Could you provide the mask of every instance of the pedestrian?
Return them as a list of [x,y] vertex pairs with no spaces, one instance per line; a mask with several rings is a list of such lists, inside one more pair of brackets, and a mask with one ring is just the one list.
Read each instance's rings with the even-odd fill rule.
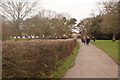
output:
[[94,36],[93,39],[94,43],[96,43],[96,38]]
[[83,42],[86,46],[86,37],[83,37]]
[[89,45],[90,39],[88,35],[87,38],[87,45]]
[[84,43],[83,38],[82,36],[81,40],[83,44]]
[[87,46],[88,42],[88,37],[87,36],[85,37],[86,39],[85,43]]

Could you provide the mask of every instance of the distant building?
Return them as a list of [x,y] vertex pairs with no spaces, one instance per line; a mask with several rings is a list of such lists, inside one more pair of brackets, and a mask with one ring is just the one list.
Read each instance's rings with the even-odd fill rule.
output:
[[73,28],[72,31],[71,36],[75,38],[78,38],[76,37],[80,36],[79,28],[75,27],[77,28]]

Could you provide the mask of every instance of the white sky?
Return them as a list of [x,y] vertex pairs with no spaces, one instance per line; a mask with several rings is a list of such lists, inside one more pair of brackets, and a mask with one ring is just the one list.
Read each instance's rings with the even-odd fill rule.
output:
[[90,17],[90,13],[91,14],[93,10],[94,13],[94,11],[97,6],[96,7],[97,4],[96,3],[100,1],[103,1],[101,0],[41,0],[40,2],[40,6],[41,4],[42,8],[47,9],[54,11],[58,12],[56,13],[60,13],[64,12],[70,14],[72,18],[73,17],[76,18],[78,21],[84,18]]
[[[40,3],[39,5],[40,7],[39,6],[38,11],[41,6],[43,9],[48,9],[54,11],[58,13],[67,13],[71,15],[71,17],[75,18],[79,21],[78,22],[82,19],[87,18],[91,16],[90,14],[93,12],[98,12],[95,10],[97,7],[97,2],[104,1],[108,1],[106,0],[19,0],[22,1],[31,1],[29,2],[33,1],[34,2],[35,1],[36,3],[36,1]],[[17,0],[12,0],[15,1]],[[3,0],[5,1],[7,0]]]

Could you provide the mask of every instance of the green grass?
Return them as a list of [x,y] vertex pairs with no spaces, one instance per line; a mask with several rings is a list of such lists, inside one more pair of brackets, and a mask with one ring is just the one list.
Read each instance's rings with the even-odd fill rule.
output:
[[117,63],[120,63],[120,61],[118,62],[118,39],[116,42],[112,42],[112,40],[97,40],[95,44],[92,39],[91,42],[93,44],[102,50],[106,53]]
[[64,60],[63,60],[57,63],[60,65],[57,69],[52,71],[51,74],[52,72],[51,78],[59,78],[63,77],[65,72],[71,67],[74,65],[71,65],[73,62],[79,51],[80,45],[79,47],[79,43],[78,42],[74,49],[72,54]]

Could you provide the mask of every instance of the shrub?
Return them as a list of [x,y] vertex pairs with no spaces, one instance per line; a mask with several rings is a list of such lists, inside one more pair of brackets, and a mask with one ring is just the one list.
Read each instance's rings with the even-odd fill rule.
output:
[[3,74],[2,72],[3,78],[39,78],[45,76],[49,76],[51,71],[52,70],[56,67],[56,63],[59,61],[64,59],[71,54],[73,49],[76,44],[76,39],[70,39],[62,40],[64,39],[61,39],[57,40],[28,40],[10,41],[4,41],[3,44],[3,51],[2,66]]

